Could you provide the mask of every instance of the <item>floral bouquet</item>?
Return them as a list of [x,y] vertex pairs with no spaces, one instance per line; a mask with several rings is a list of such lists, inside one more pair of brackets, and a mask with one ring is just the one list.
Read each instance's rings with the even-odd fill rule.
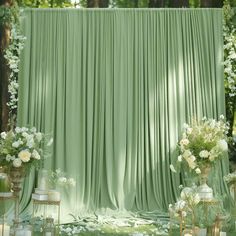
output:
[[49,176],[49,181],[54,187],[58,187],[75,186],[76,184],[76,183],[75,179],[72,178],[67,176],[67,174],[60,169],[56,169],[55,171],[51,171],[50,178]]
[[174,217],[179,219],[180,221],[180,231],[182,235],[182,233],[183,223],[187,223],[187,222],[193,226],[193,230],[195,229],[196,219],[196,210],[197,206],[201,200],[199,195],[198,194],[196,186],[192,186],[194,187],[187,187],[183,188],[180,195],[180,199],[173,205],[169,203],[169,213]]
[[231,185],[235,183],[236,183],[236,172],[232,172],[234,173],[229,173],[229,174],[223,177],[225,182],[229,185]]
[[[218,160],[224,157],[228,149],[227,141],[228,124],[224,121],[224,117],[222,114],[218,122],[214,119],[207,119],[205,116],[201,121],[193,120],[191,125],[185,124],[184,127],[184,131],[181,139],[178,144],[180,150],[180,154],[177,160],[177,165],[184,164],[192,171],[193,171],[197,174],[201,174],[201,168],[207,166],[212,165]],[[174,166],[172,164],[170,167],[172,171],[176,171]]]
[[[42,152],[41,145],[45,137],[41,132],[37,132],[35,127],[30,129],[25,127],[20,128],[19,126],[14,129],[7,132],[2,132],[0,135],[0,166],[3,166],[9,169],[13,167],[18,168],[22,167],[25,168],[31,167],[33,165],[37,166],[42,160]],[[52,144],[50,140],[47,145]]]
[[200,201],[200,197],[198,194],[197,189],[194,185],[193,187],[186,187],[181,191],[180,198],[174,205],[170,204],[169,207],[169,211],[173,213],[175,217],[180,217],[180,213],[182,217],[186,217],[188,212],[194,213],[194,208],[197,206]]

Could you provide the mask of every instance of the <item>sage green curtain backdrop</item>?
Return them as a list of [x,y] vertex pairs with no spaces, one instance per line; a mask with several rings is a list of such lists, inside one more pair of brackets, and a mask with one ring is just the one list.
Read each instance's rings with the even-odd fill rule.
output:
[[[76,187],[69,190],[64,195],[63,203],[67,212],[77,212],[82,209],[91,209],[105,208],[135,210],[155,210],[166,211],[169,203],[174,203],[179,193],[178,187],[181,182],[180,175],[171,173],[169,166],[173,157],[177,155],[175,150],[184,122],[189,122],[192,116],[199,117],[217,117],[225,113],[224,100],[223,67],[222,9],[110,9],[106,10],[44,9],[29,9],[24,12],[22,20],[23,32],[27,39],[20,66],[18,124],[35,126],[43,132],[53,135],[54,140],[52,157],[45,162],[46,168],[60,168],[76,179]],[[22,209],[26,208],[30,201],[30,194],[34,187],[34,172],[26,179],[22,200]],[[226,191],[223,182],[217,174],[218,184],[216,188],[220,193]],[[227,170],[226,164],[220,163],[224,174]]]

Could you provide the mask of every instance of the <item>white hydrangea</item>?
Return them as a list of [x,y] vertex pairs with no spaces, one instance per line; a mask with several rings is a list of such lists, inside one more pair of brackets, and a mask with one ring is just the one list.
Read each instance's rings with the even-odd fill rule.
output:
[[200,150],[199,156],[202,158],[209,158],[207,157],[211,154],[206,150],[202,150],[201,152]]

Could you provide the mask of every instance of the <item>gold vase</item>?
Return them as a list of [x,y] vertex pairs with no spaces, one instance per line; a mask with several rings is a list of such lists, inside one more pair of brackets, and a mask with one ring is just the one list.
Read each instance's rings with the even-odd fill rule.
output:
[[15,229],[19,224],[19,198],[21,189],[21,185],[23,181],[23,179],[25,175],[25,168],[21,166],[22,167],[11,167],[9,171],[9,179],[11,183],[11,188],[13,192],[13,194],[15,198],[15,210],[14,225]]

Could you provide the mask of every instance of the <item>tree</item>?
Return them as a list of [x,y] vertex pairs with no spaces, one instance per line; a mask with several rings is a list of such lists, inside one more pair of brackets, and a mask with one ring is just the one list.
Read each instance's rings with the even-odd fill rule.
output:
[[169,3],[170,7],[177,7],[175,8],[184,7],[189,7],[189,0],[170,0]]
[[223,1],[221,0],[201,0],[201,4],[200,2],[201,7],[206,8],[218,7],[222,7],[223,5]]
[[165,7],[165,0],[149,0],[149,2],[148,7],[151,8],[158,8]]
[[[7,130],[9,114],[9,110],[7,105],[8,99],[8,86],[9,70],[6,59],[4,57],[4,52],[7,47],[8,47],[10,40],[10,27],[3,15],[3,16],[0,17],[0,102],[1,100],[0,106],[1,112],[0,123],[0,127],[1,131]],[[0,4],[1,10],[3,13],[9,9],[12,4],[11,0],[0,0]]]

